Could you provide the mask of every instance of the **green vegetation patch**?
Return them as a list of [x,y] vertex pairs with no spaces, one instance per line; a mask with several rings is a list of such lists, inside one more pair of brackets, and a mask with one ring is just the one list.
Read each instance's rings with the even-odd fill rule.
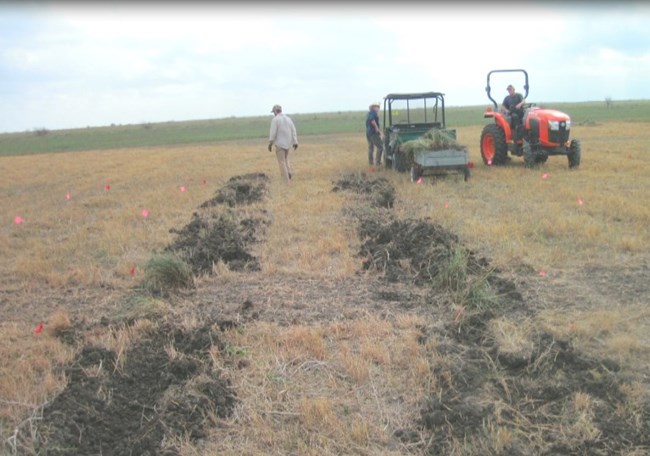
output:
[[[237,117],[230,118],[184,121],[175,121],[122,125],[114,124],[107,126],[60,130],[54,130],[43,127],[36,128],[30,131],[0,134],[0,156],[6,156],[92,150],[106,150],[123,148],[150,147],[169,145],[205,143],[233,140],[262,139],[268,136],[271,116]],[[607,102],[584,102],[576,103],[554,102],[535,102],[540,107],[558,109],[570,115],[574,125],[592,125],[599,122],[612,121],[635,122],[650,122],[650,100],[637,100],[613,101]],[[300,137],[312,135],[354,133],[362,135],[365,129],[365,111],[339,112],[325,113],[289,114],[294,121]],[[489,103],[486,99],[486,104],[475,106],[446,106],[446,122],[451,128],[485,124],[486,120],[483,115]]]
[[176,255],[169,253],[163,253],[152,257],[147,263],[144,268],[144,272],[145,276],[142,284],[145,289],[155,295],[165,295],[170,291],[185,288],[189,288],[193,286],[193,279],[192,268],[184,261]]

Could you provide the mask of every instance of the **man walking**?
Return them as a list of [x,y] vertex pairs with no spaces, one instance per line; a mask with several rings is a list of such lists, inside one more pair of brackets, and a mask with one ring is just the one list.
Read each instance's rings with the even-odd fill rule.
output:
[[298,147],[297,133],[293,121],[282,113],[282,106],[275,104],[272,109],[274,116],[271,122],[268,149],[270,153],[274,144],[281,175],[286,182],[289,182],[292,178],[291,154],[292,150],[295,151]]
[[[380,166],[383,152],[383,144],[382,140],[378,112],[380,108],[379,103],[372,103],[369,107],[369,109],[366,120],[366,134],[368,146],[368,160],[370,166]],[[373,161],[374,149],[378,149]]]

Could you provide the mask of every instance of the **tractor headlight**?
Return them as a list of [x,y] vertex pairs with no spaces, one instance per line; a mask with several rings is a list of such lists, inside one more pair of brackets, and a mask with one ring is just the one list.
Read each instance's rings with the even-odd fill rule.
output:
[[552,131],[558,131],[561,129],[565,130],[569,130],[571,126],[571,121],[569,120],[549,120],[548,123],[549,129]]

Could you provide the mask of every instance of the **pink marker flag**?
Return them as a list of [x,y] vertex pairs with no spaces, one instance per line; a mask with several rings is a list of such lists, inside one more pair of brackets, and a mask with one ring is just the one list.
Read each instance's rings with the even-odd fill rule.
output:
[[547,277],[545,276],[547,275],[545,271],[541,270],[539,272],[539,276],[543,277]]
[[449,203],[447,202],[445,202],[444,205],[445,208],[449,208]]
[[70,192],[67,192],[65,197],[67,201],[71,200],[71,196]]
[[204,180],[203,178],[202,183],[204,186],[207,182],[207,180],[205,179]]
[[582,197],[579,197],[578,199],[578,203],[579,205],[583,205],[584,203],[584,201]]
[[132,263],[129,273],[131,277],[134,277],[135,271],[135,265],[133,264]]
[[548,173],[544,173],[542,176],[542,179],[545,180],[548,178]]
[[14,220],[14,223],[18,225],[22,224],[24,221],[24,219],[20,216],[16,216]]
[[110,184],[106,184],[104,187],[105,190],[108,191],[112,188],[111,187]]
[[421,177],[415,182],[418,184],[422,184],[423,182],[423,178]]
[[146,209],[142,209],[141,213],[142,217],[147,218],[149,215],[149,211]]
[[492,165],[492,161],[490,158],[487,163],[489,167],[490,166]]
[[41,322],[40,324],[35,327],[34,332],[37,335],[41,333],[43,331],[44,327],[44,323]]
[[180,186],[179,188],[180,192],[184,192],[186,191],[186,187],[184,186]]

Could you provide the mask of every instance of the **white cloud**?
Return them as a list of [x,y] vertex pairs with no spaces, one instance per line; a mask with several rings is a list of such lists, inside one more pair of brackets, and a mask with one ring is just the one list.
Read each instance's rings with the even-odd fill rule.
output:
[[[24,10],[21,16],[0,16],[0,93],[0,132],[45,126],[49,128],[264,114],[276,101],[286,106],[289,112],[308,112],[364,110],[370,102],[392,92],[439,90],[446,93],[448,105],[487,104],[484,88],[487,71],[500,68],[526,68],[530,73],[531,101],[581,101],[605,96],[648,98],[650,70],[650,35],[646,25],[650,8],[628,8],[615,17],[608,8],[570,4],[485,6],[481,4],[447,5],[404,4],[368,9],[368,5],[340,4],[298,8],[294,5],[265,4],[234,6],[186,4],[47,4],[46,8]],[[508,82],[495,77],[493,94],[500,99]]]

